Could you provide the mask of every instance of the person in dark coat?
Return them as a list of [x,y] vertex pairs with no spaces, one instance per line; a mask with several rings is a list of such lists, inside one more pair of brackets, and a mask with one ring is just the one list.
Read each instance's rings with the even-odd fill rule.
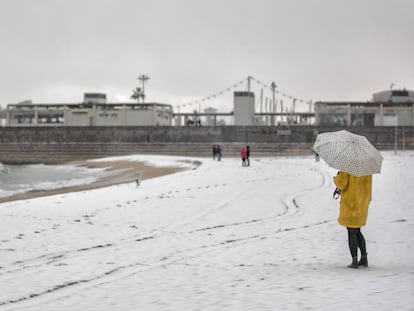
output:
[[218,145],[214,144],[213,146],[212,153],[213,159],[214,161],[218,152],[217,147],[218,149]]
[[250,166],[250,158],[249,160],[250,154],[250,147],[248,144],[246,147],[246,158],[247,166]]

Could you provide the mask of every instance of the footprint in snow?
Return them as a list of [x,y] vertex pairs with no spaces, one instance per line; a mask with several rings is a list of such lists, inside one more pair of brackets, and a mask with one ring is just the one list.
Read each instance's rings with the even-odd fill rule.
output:
[[408,220],[406,219],[398,219],[394,221],[392,222],[394,223],[398,223],[405,222]]
[[24,234],[19,234],[19,235],[14,238],[16,239],[22,239],[24,236]]

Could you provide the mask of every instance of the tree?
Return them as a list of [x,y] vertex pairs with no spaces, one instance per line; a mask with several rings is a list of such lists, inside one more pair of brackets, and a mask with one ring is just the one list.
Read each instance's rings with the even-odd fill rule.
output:
[[144,101],[145,96],[142,89],[138,87],[137,87],[133,90],[133,94],[131,95],[131,99],[133,99],[137,101],[138,104],[140,102],[140,98],[141,98],[143,103]]

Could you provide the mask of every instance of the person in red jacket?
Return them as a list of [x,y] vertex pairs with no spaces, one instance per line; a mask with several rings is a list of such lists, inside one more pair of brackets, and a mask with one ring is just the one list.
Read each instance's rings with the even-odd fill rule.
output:
[[243,147],[242,149],[241,147],[241,152],[242,166],[246,166],[247,151],[245,147]]

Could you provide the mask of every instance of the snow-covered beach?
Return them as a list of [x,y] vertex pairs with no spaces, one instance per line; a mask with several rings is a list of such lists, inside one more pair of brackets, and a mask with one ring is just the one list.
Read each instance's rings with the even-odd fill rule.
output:
[[384,152],[383,173],[374,176],[373,195],[367,226],[362,229],[367,241],[370,267],[353,270],[346,267],[350,260],[345,229],[336,222],[339,202],[332,199],[332,178],[337,172],[312,157],[272,158],[251,158],[251,167],[242,167],[239,158],[225,158],[219,162],[204,158],[137,156],[114,158],[109,161],[146,161],[156,166],[182,166],[190,169],[173,174],[146,180],[138,188],[134,182],[96,189],[10,202],[0,203],[0,310],[333,310],[414,310],[414,225],[413,212],[414,152]]
[[23,165],[4,165],[0,162],[0,203],[10,201],[26,199],[70,192],[81,191],[114,185],[134,181],[138,179],[147,179],[177,172],[179,170],[188,168],[190,164],[175,162],[176,163],[168,162],[172,166],[163,165],[158,161],[156,166],[144,161],[145,157],[138,161],[134,160],[137,157],[118,158],[108,158],[74,162],[58,165],[31,164]]

